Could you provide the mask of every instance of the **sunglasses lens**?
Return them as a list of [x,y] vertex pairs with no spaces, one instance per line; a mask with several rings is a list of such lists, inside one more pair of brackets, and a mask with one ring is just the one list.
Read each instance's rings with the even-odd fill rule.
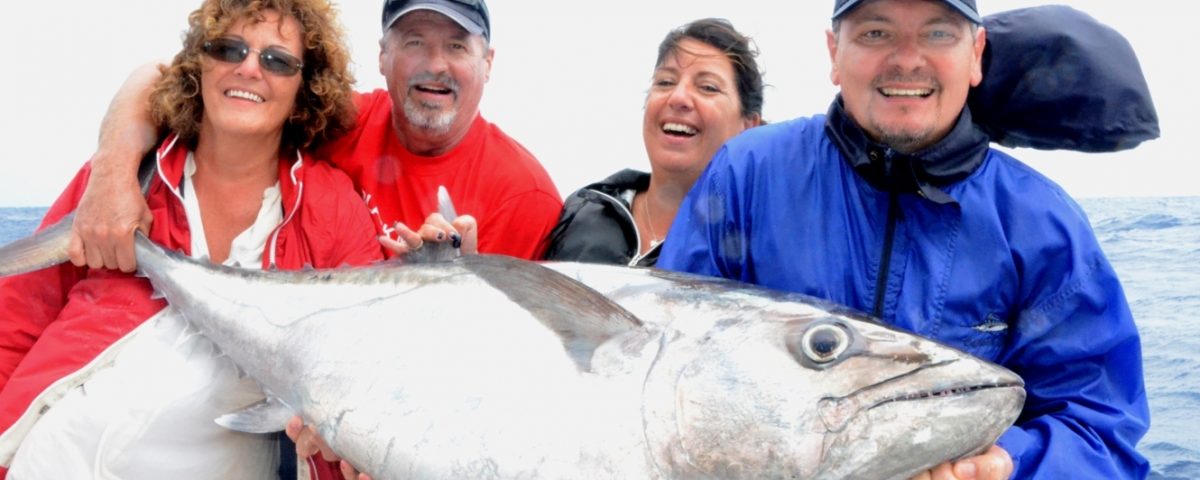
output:
[[217,60],[230,63],[239,63],[243,61],[249,53],[249,49],[246,44],[235,40],[227,39],[217,39],[205,43],[203,50],[211,57]]
[[[216,60],[231,63],[240,63],[244,61],[251,51],[247,44],[239,40],[223,38],[205,42],[202,49],[207,55]],[[265,70],[283,76],[291,76],[299,72],[303,65],[300,60],[288,54],[272,48],[268,48],[259,53],[259,65]]]
[[290,55],[271,49],[267,49],[262,51],[259,58],[261,67],[266,70],[276,74],[288,76],[296,74],[300,69],[301,62]]

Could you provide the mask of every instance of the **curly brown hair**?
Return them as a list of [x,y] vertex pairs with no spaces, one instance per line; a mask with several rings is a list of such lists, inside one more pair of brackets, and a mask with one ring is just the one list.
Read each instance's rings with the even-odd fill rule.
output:
[[304,49],[301,88],[297,95],[295,108],[283,127],[281,147],[311,149],[348,130],[355,120],[355,109],[352,99],[352,86],[354,79],[348,68],[350,55],[345,45],[343,29],[336,19],[336,11],[328,0],[206,0],[188,18],[189,27],[184,35],[182,48],[169,66],[160,68],[164,74],[151,93],[151,113],[159,129],[172,129],[186,145],[195,147],[204,109],[200,83],[204,42],[222,37],[237,20],[263,21],[263,10],[273,10],[296,19],[302,28]]

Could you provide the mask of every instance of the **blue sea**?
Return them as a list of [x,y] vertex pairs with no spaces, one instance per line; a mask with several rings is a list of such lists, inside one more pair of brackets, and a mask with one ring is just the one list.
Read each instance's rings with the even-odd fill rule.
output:
[[[1142,336],[1146,385],[1152,412],[1152,427],[1138,448],[1152,461],[1151,479],[1162,480],[1200,479],[1200,321],[1196,317],[1200,312],[1200,197],[1175,198],[1085,199],[1079,202],[1087,212],[1104,249],[1121,278]],[[0,208],[0,245],[28,234],[37,226],[44,208]]]

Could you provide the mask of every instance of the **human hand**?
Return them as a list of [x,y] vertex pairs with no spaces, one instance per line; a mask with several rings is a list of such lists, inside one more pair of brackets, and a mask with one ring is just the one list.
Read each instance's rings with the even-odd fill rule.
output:
[[477,254],[478,234],[476,221],[472,215],[459,215],[453,221],[449,221],[440,213],[433,213],[427,217],[419,232],[422,239],[439,243],[450,242],[452,247],[460,250],[461,254]]
[[402,223],[397,222],[394,226],[398,240],[393,240],[384,236],[379,237],[380,243],[394,254],[398,256],[403,256],[419,250],[428,242],[442,244],[449,242],[451,248],[459,249],[462,254],[472,254],[477,253],[477,222],[471,215],[458,215],[453,222],[449,222],[439,213],[434,213],[429,215],[418,231],[414,232]]
[[930,470],[913,477],[913,480],[1007,480],[1011,477],[1014,467],[1011,456],[1004,450],[993,444],[989,449],[977,456],[962,459],[955,462],[947,462],[939,465]]
[[118,269],[129,273],[136,269],[133,242],[135,228],[149,233],[152,218],[138,184],[137,171],[144,154],[154,147],[158,131],[150,113],[149,98],[154,86],[162,76],[159,61],[140,66],[133,71],[114,96],[101,124],[98,150],[91,159],[91,175],[86,189],[76,210],[68,252],[72,264],[82,267]]
[[82,267],[118,269],[124,272],[133,272],[136,268],[136,259],[134,253],[134,230],[149,233],[153,217],[134,177],[125,181],[95,171],[89,179],[87,187],[75,212],[70,242],[67,253],[73,265]]
[[400,222],[396,222],[393,226],[393,230],[398,238],[394,240],[385,234],[378,237],[380,244],[394,256],[402,257],[423,247],[424,241],[418,233],[411,230],[404,224]]
[[344,479],[371,480],[371,476],[360,472],[351,464],[336,454],[310,426],[304,425],[303,421],[298,415],[289,420],[284,432],[296,445],[296,453],[298,457],[307,458],[319,452],[325,460],[332,462],[339,462],[339,467]]

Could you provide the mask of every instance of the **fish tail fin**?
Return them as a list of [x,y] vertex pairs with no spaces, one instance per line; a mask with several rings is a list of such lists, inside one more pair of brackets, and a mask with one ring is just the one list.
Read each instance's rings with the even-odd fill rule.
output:
[[67,253],[70,241],[73,222],[73,214],[65,217],[56,223],[30,236],[15,241],[0,248],[0,276],[7,276],[35,271],[67,262],[69,258]]

